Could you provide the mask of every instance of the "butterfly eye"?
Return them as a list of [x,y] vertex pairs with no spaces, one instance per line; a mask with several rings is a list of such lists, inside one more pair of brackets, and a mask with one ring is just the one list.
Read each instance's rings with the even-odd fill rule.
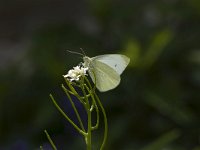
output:
[[80,67],[84,66],[82,62],[81,62],[77,65],[80,66],[82,66]]

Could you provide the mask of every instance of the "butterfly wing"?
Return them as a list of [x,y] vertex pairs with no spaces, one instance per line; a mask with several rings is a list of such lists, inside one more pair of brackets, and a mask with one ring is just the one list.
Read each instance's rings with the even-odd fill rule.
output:
[[100,62],[101,62],[107,65],[113,69],[120,75],[124,70],[126,68],[130,61],[130,57],[129,59],[127,56],[119,54],[104,54],[106,55],[101,55],[91,58],[92,61],[95,61],[93,60]]
[[120,82],[120,75],[112,68],[108,65],[103,63],[102,62],[97,60],[94,60],[90,62],[89,69],[89,74],[92,80],[96,85],[97,89],[102,92],[104,92],[112,89],[116,87]]

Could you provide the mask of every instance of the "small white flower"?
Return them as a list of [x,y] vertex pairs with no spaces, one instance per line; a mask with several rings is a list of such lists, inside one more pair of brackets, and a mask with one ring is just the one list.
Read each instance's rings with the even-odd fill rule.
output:
[[81,76],[83,76],[88,75],[86,73],[88,69],[88,67],[75,66],[77,67],[72,67],[74,68],[70,70],[69,69],[68,74],[64,75],[64,77],[69,79],[71,81],[75,81],[73,80],[78,81]]

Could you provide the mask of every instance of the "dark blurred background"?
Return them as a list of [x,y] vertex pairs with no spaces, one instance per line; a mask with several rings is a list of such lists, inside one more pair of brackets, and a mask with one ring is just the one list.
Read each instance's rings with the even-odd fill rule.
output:
[[[63,118],[58,112],[50,100],[49,93],[53,93],[57,100],[69,115],[73,118],[72,110],[66,101],[61,100],[66,99],[60,86],[64,81],[62,75],[82,61],[79,56],[67,52],[66,50],[79,51],[82,47],[89,57],[109,53],[120,53],[131,57],[131,62],[123,74],[121,83],[115,90],[98,94],[107,112],[109,128],[108,141],[106,145],[106,150],[200,150],[200,23],[200,0],[156,0],[152,1],[144,0],[90,0],[86,1],[80,0],[75,1],[63,0],[0,0],[0,7],[0,150],[24,150],[39,149],[40,144],[46,149],[50,149],[48,142],[43,131],[46,128],[59,149],[85,149],[84,141]],[[100,132],[94,133],[94,149],[98,149],[98,140],[102,140],[101,127]]]

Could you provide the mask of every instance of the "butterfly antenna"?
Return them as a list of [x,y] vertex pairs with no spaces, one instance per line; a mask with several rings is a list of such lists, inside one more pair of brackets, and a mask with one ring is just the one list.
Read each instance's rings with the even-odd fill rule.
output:
[[83,49],[84,48],[80,48],[80,49],[82,53],[82,55],[83,53],[85,57],[86,55],[86,54]]
[[78,52],[67,50],[67,51],[71,53],[76,54],[83,56],[85,55],[83,54]]

